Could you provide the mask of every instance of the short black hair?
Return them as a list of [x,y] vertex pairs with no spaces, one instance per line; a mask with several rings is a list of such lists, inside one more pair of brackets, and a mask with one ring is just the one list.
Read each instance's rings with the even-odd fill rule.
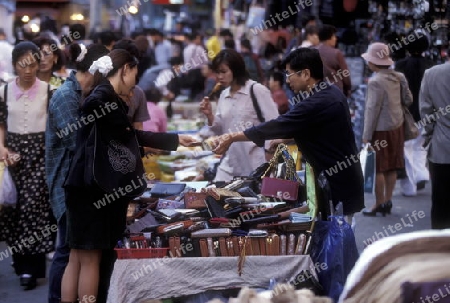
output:
[[283,73],[279,71],[274,71],[270,76],[274,81],[279,82],[280,86],[282,87],[284,83],[285,80],[284,79],[285,77]]
[[111,31],[104,31],[100,33],[99,38],[101,44],[107,46],[111,45],[114,42],[118,40],[115,34]]
[[228,29],[221,29],[219,33],[219,36],[222,37],[227,37],[234,38],[234,36],[232,32]]
[[289,63],[291,69],[297,72],[304,69],[309,69],[310,71],[311,77],[317,80],[321,80],[324,78],[323,63],[318,50],[310,48],[300,48],[293,51],[285,58],[281,64],[282,68],[286,68]]
[[55,71],[60,70],[63,65],[64,61],[65,61],[63,57],[64,56],[62,52],[57,45],[56,41],[44,35],[41,35],[32,40],[32,42],[38,46],[41,51],[43,46],[48,45],[50,49],[50,50],[57,58],[57,62],[53,64],[53,71]]
[[241,42],[241,47],[243,47],[247,49],[251,52],[253,52],[253,49],[251,43],[249,39],[242,39]]
[[69,56],[70,60],[75,66],[77,71],[83,72],[87,72],[91,66],[93,62],[103,56],[105,56],[109,53],[108,49],[104,46],[100,44],[91,44],[86,47],[87,52],[82,60],[78,62],[76,60],[82,52],[81,45],[74,43],[69,46]]
[[157,103],[160,102],[163,96],[159,89],[155,87],[153,87],[144,91],[146,98],[147,102]]
[[[428,50],[429,46],[430,46],[429,41],[427,36],[426,36],[422,33],[423,34],[419,37],[415,37],[417,38],[415,39],[406,46],[406,48],[410,54],[420,54]],[[407,35],[413,35],[415,34],[414,30]]]
[[[14,48],[12,52],[12,61],[13,67],[15,67],[21,57],[31,52],[31,56],[33,57],[35,61],[40,62],[40,57],[41,57],[38,46],[32,42],[28,41],[22,41],[17,44]],[[24,64],[31,63],[28,59]]]
[[[77,23],[69,26],[69,30],[71,34],[72,39],[75,40],[85,40],[86,34],[86,27],[82,24]],[[74,35],[76,33],[78,33],[78,35]],[[76,36],[78,37],[78,39],[75,37]]]
[[336,35],[337,31],[335,27],[331,25],[325,24],[320,28],[319,33],[319,40],[322,41],[326,41],[331,39],[333,35]]
[[319,32],[317,26],[313,25],[308,25],[305,27],[304,36],[305,38],[310,35],[318,35]]
[[221,64],[224,64],[228,66],[232,72],[234,81],[239,85],[244,86],[245,84],[250,78],[249,74],[246,68],[245,62],[241,54],[239,54],[236,50],[232,49],[226,49],[219,52],[212,62],[213,69],[216,73],[218,71]]
[[224,45],[226,49],[231,49],[235,50],[236,49],[236,45],[234,40],[230,39],[228,39],[224,41]]
[[134,41],[130,39],[121,39],[114,44],[113,49],[123,49],[128,51],[128,52],[139,60],[141,59],[141,53],[138,49]]

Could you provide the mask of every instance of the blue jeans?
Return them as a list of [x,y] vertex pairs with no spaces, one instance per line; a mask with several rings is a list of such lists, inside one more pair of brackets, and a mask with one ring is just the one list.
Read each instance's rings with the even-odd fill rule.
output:
[[67,227],[66,218],[65,213],[61,218],[58,223],[58,244],[54,255],[49,274],[49,288],[48,303],[61,303],[61,284],[63,275],[66,267],[69,261],[70,249],[66,241],[66,231]]

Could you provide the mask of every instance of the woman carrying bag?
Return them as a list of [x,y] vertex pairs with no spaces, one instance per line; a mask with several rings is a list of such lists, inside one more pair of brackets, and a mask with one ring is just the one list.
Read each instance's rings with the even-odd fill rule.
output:
[[372,146],[386,146],[377,150],[376,157],[376,175],[375,190],[376,204],[369,210],[363,211],[363,215],[368,216],[376,216],[378,212],[384,215],[391,213],[393,192],[396,182],[397,170],[404,168],[404,155],[403,151],[405,138],[404,129],[404,115],[402,107],[411,105],[413,101],[411,92],[409,89],[407,81],[404,75],[388,68],[394,63],[389,56],[389,49],[387,45],[378,42],[370,45],[368,51],[361,56],[368,62],[369,69],[376,73],[368,82],[368,87],[365,111],[363,139],[363,143],[371,143]]
[[75,302],[79,299],[97,297],[99,278],[99,267],[103,250],[112,250],[126,227],[126,213],[129,201],[140,195],[147,186],[140,154],[141,145],[166,150],[175,150],[179,144],[186,146],[193,142],[192,137],[174,134],[154,133],[135,130],[127,117],[128,107],[119,95],[128,95],[135,85],[138,68],[138,60],[125,50],[113,50],[108,56],[104,56],[95,61],[89,70],[94,76],[93,89],[82,105],[82,120],[86,121],[78,132],[76,148],[65,184],[67,213],[67,241],[71,250],[68,264],[63,277],[61,302]]

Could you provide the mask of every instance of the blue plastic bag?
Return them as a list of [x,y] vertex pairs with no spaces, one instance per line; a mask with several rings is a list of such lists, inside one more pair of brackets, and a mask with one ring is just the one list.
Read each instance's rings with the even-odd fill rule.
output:
[[317,271],[318,278],[320,283],[324,289],[326,295],[332,298],[337,302],[342,291],[347,277],[357,260],[359,256],[353,231],[350,225],[341,217],[330,217],[330,221],[320,221],[316,222],[312,238],[312,243],[310,255],[316,267],[322,269]]

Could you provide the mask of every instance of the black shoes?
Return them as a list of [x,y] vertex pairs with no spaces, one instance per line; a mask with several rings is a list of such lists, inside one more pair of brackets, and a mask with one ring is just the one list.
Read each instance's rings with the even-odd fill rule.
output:
[[376,217],[377,215],[377,213],[381,213],[384,218],[386,215],[387,214],[391,214],[392,204],[391,200],[388,201],[378,206],[374,209],[370,211],[366,210],[365,210],[362,212],[364,216],[372,217]]
[[24,287],[24,290],[31,290],[35,288],[36,288],[37,284],[36,278],[31,275],[27,274],[24,274],[20,276],[20,285]]

